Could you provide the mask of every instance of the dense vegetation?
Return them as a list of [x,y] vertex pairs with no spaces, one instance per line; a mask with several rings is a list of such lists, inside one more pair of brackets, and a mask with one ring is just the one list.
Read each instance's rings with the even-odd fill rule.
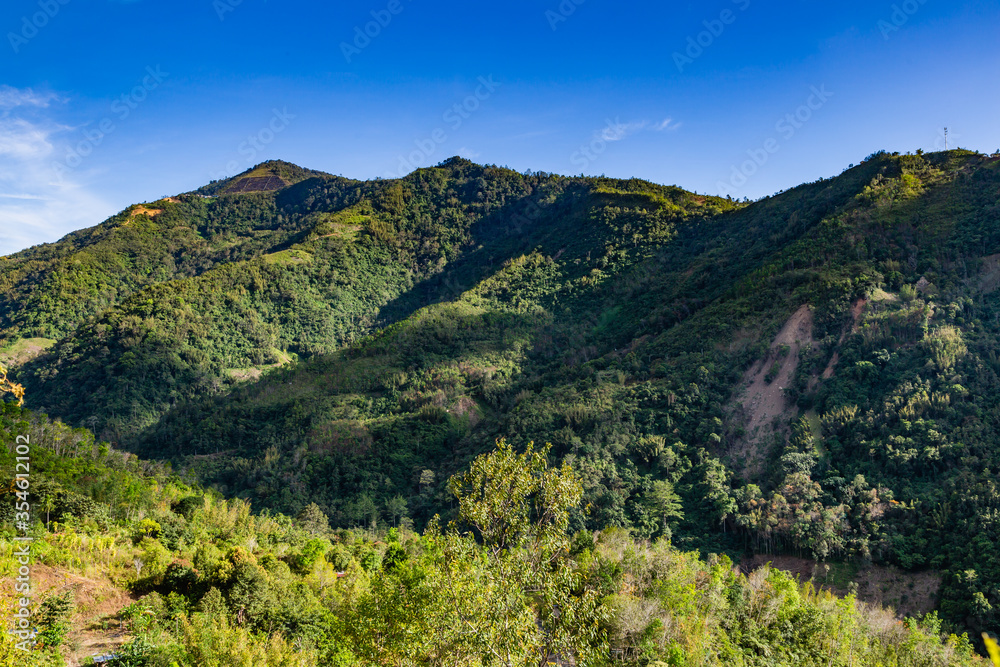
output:
[[[744,577],[725,556],[700,557],[674,549],[667,540],[635,542],[624,529],[569,533],[570,513],[580,506],[583,489],[572,467],[550,467],[547,449],[516,452],[504,441],[448,484],[459,506],[458,520],[446,527],[435,520],[421,535],[406,529],[332,531],[322,510],[311,504],[295,519],[269,513],[253,516],[247,503],[199,490],[96,442],[88,432],[63,426],[4,403],[0,424],[5,443],[24,433],[34,436],[33,463],[47,476],[35,495],[44,505],[32,529],[36,559],[67,578],[94,577],[131,590],[135,600],[114,614],[130,634],[113,664],[123,667],[158,666],[205,667],[345,665],[531,665],[561,659],[575,664],[953,666],[982,664],[965,637],[943,637],[936,615],[901,623],[890,613],[849,598],[843,601],[768,567]],[[82,653],[82,637],[72,626],[107,627],[109,619],[74,607],[74,595],[56,584],[38,604],[38,648],[28,655],[16,650],[8,632],[0,636],[0,665],[57,665]],[[14,578],[14,532],[5,527],[0,534],[4,578]],[[6,526],[14,503],[6,496],[0,503]],[[4,466],[14,461],[9,447],[0,450]]]
[[[104,225],[0,262],[0,336],[13,347],[29,339],[57,341],[13,375],[29,389],[29,405],[91,429],[120,448],[171,461],[192,480],[294,517],[314,503],[336,528],[421,530],[438,514],[447,523],[461,514],[447,482],[502,436],[522,452],[530,441],[553,443],[549,458],[572,467],[590,511],[569,511],[568,532],[628,529],[635,538],[707,554],[796,554],[824,561],[874,563],[941,573],[940,615],[957,632],[1000,631],[1000,423],[1000,163],[965,150],[925,155],[875,155],[843,174],[746,205],[643,182],[519,173],[455,159],[397,181],[356,182],[276,164],[259,168],[293,185],[274,192],[231,194],[223,181],[202,192],[129,210]],[[769,369],[763,386],[779,385],[779,411],[761,415],[748,395],[756,367]],[[778,333],[790,319],[806,323],[791,348]],[[424,551],[401,541],[401,547],[419,562]]]

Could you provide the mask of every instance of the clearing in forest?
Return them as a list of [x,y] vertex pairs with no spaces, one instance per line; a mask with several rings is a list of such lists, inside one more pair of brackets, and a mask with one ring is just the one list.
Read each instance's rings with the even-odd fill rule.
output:
[[787,398],[785,390],[792,383],[799,361],[799,352],[805,346],[813,343],[813,316],[809,305],[804,305],[796,311],[779,332],[771,344],[768,354],[752,366],[744,376],[736,400],[736,418],[744,429],[744,433],[738,440],[729,455],[737,469],[747,478],[755,478],[761,474],[776,433],[782,433],[788,429],[785,424],[794,414],[797,408]]

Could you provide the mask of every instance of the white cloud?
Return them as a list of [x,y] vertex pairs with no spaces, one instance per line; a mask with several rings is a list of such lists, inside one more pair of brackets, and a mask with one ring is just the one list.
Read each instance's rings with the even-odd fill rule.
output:
[[672,118],[667,118],[662,121],[653,125],[651,129],[655,131],[663,131],[668,130],[672,131],[680,128],[681,124],[680,122],[675,123]]
[[608,142],[620,141],[642,130],[661,131],[678,129],[681,124],[674,122],[672,118],[667,118],[662,121],[653,123],[647,120],[638,120],[624,123],[617,117],[615,120],[608,120],[606,126],[601,130],[595,133],[595,138]]
[[49,132],[21,118],[10,118],[0,114],[0,155],[9,160],[31,160],[45,157],[51,153],[53,146],[48,140]]
[[609,119],[605,128],[598,133],[598,137],[607,142],[613,142],[622,140],[644,128],[649,123],[642,121],[623,123],[617,118],[613,121]]
[[109,209],[108,205],[92,193],[72,174],[61,177],[54,164],[68,128],[48,116],[49,107],[59,98],[52,94],[0,85],[0,255],[10,254],[29,246],[57,240],[68,232],[93,225],[102,220]]
[[31,89],[18,89],[5,85],[0,85],[0,109],[9,110],[19,106],[47,107],[57,97],[52,93],[38,93]]

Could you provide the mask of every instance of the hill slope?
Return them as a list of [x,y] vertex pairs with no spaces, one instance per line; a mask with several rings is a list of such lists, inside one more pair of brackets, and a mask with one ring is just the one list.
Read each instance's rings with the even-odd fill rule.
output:
[[[503,445],[455,480],[466,519],[472,518],[480,489],[507,520],[534,500],[557,510],[555,521],[517,522],[525,534],[510,534],[519,544],[497,551],[454,529],[431,525],[421,536],[406,529],[331,532],[324,514],[313,505],[295,518],[272,514],[253,515],[247,503],[191,487],[137,458],[94,442],[91,434],[54,423],[9,403],[0,403],[0,442],[29,442],[35,475],[30,490],[41,500],[27,529],[11,530],[16,511],[14,493],[0,493],[0,550],[9,556],[21,550],[24,534],[33,538],[29,567],[37,641],[34,645],[11,632],[0,633],[0,661],[32,667],[91,664],[90,656],[116,654],[115,665],[250,666],[380,665],[390,663],[491,664],[481,652],[503,646],[518,664],[533,664],[557,650],[578,664],[644,664],[651,662],[711,665],[759,664],[983,666],[966,637],[944,636],[937,616],[899,623],[889,611],[851,599],[841,600],[766,567],[744,576],[725,556],[703,560],[675,549],[668,541],[634,542],[623,530],[568,534],[563,509],[580,501],[580,486],[571,469],[550,468],[539,454],[514,455]],[[17,578],[18,558],[7,557],[0,564],[5,579]],[[16,456],[3,446],[0,463],[13,469]],[[495,486],[520,489],[516,494],[490,494]],[[10,606],[16,605],[12,588],[0,596]],[[557,491],[539,498],[532,485]],[[545,541],[525,539],[543,529]],[[551,556],[538,563],[539,548]]]
[[[15,286],[1,312],[8,341],[29,337],[59,339],[50,351],[18,369],[36,405],[148,456],[172,459],[221,489],[291,513],[314,500],[340,525],[427,518],[449,507],[443,482],[501,435],[520,445],[541,440],[580,472],[591,513],[573,517],[576,527],[626,526],[647,537],[672,535],[675,543],[708,551],[788,553],[941,572],[941,609],[962,627],[997,630],[1000,599],[998,448],[1000,163],[965,151],[922,156],[877,155],[834,179],[808,184],[748,206],[637,181],[529,176],[456,159],[397,181],[360,183],[323,175],[282,178],[281,189],[247,194],[217,183],[218,199],[179,198],[187,216],[213,211],[215,247],[234,238],[235,256],[214,255],[184,277],[165,270],[93,305],[45,315],[54,277],[29,284],[5,267],[0,284]],[[190,232],[166,227],[169,203],[162,214],[134,216],[157,249],[167,236],[200,248]],[[55,259],[71,255],[69,241],[44,251]]]

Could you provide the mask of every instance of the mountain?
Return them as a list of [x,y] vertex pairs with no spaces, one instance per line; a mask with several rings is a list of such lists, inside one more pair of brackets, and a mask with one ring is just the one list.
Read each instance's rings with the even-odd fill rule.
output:
[[[69,234],[58,243],[41,245],[4,258],[3,287],[0,297],[0,342],[25,338],[62,338],[82,321],[150,285],[175,279],[196,276],[222,263],[254,257],[288,243],[298,230],[273,214],[266,203],[258,204],[258,196],[219,202],[203,193],[193,193],[129,208],[96,227]],[[284,163],[264,163],[256,171],[281,174],[299,183],[308,172]],[[229,187],[244,180],[242,176],[202,189],[207,192]]]
[[[29,407],[89,429],[121,448],[163,461],[223,493],[294,515],[313,502],[339,526],[453,516],[448,480],[502,436],[522,450],[530,441],[553,444],[551,455],[579,472],[589,512],[573,512],[572,529],[623,527],[644,538],[668,537],[681,548],[748,558],[780,555],[882,570],[926,579],[926,596],[956,628],[1000,629],[1000,492],[996,483],[1000,460],[1000,161],[966,150],[914,155],[875,154],[843,173],[752,203],[710,197],[642,181],[529,174],[453,159],[398,180],[359,182],[273,162],[189,194],[130,208],[99,226],[0,261],[0,359],[18,363],[13,376],[27,386]],[[892,600],[904,608],[923,594],[905,584]]]

